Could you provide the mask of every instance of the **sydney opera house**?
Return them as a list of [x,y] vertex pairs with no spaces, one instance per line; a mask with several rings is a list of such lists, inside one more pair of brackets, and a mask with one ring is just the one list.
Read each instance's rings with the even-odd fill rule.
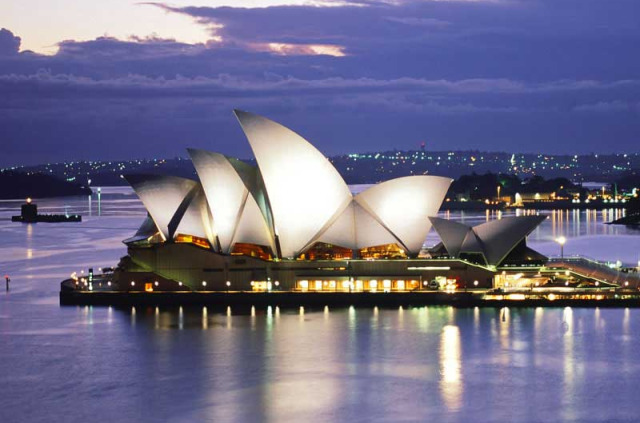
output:
[[[436,217],[452,180],[444,177],[419,175],[388,180],[354,194],[328,159],[297,133],[262,116],[240,111],[234,111],[254,153],[257,166],[217,153],[200,150],[189,150],[198,180],[158,175],[129,175],[125,177],[148,210],[148,216],[134,236],[124,241],[129,253],[121,261],[115,274],[120,289],[135,291],[197,290],[202,291],[316,291],[369,292],[408,291],[440,287],[494,287],[511,278],[534,277],[535,270],[547,259],[526,246],[526,237],[545,218],[540,216],[511,217],[490,221],[473,227]],[[443,242],[428,250],[423,245],[432,225]]]

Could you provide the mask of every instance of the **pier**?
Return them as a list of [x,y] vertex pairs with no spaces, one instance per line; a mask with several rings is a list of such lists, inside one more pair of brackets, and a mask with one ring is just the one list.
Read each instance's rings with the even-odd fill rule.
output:
[[450,291],[424,289],[400,292],[307,292],[274,290],[269,292],[241,291],[120,291],[116,290],[98,275],[92,284],[91,289],[76,289],[76,279],[67,279],[61,283],[60,305],[131,306],[189,305],[216,306],[278,306],[287,307],[310,306],[315,307],[334,306],[338,307],[359,306],[365,307],[378,306],[382,307],[417,306],[494,307],[640,307],[640,291],[634,288],[622,288],[610,287],[578,289],[557,287],[526,289],[481,289]]

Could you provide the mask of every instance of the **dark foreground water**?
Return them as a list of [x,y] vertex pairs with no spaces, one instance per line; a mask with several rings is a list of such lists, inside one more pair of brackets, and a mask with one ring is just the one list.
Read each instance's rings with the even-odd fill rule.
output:
[[[121,241],[133,232],[145,214],[136,199],[115,193],[106,196],[98,217],[95,204],[83,224],[25,225],[5,221],[15,203],[0,203],[0,266],[0,273],[10,273],[13,280],[11,292],[0,291],[0,422],[133,422],[376,421],[536,422],[574,421],[579,422],[638,421],[640,414],[640,309],[456,309],[445,307],[397,309],[220,309],[59,307],[58,285],[71,271],[113,264],[125,251]],[[602,225],[599,211],[594,220],[583,218],[565,227],[553,219],[532,236],[540,249],[553,249],[552,238],[559,232],[571,236],[567,246],[594,245],[584,238],[604,242],[611,246],[605,253],[633,260],[638,251],[637,234]],[[88,211],[84,200],[41,202],[53,210]],[[482,220],[482,215],[467,215],[460,218]]]

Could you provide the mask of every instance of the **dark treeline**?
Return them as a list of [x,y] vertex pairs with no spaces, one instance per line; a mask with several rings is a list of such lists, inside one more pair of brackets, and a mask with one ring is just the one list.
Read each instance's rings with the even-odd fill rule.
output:
[[54,176],[39,173],[33,174],[29,174],[11,171],[0,172],[0,199],[21,199],[29,197],[36,198],[82,195],[89,195],[91,190],[79,184],[63,180]]
[[515,175],[490,173],[482,174],[473,173],[469,175],[464,175],[455,180],[452,184],[448,193],[448,197],[455,199],[457,195],[463,195],[468,196],[470,200],[477,200],[492,199],[498,197],[498,190],[500,196],[512,196],[518,193],[522,194],[529,193],[545,193],[554,192],[560,197],[565,197],[571,194],[580,193],[581,197],[586,191],[582,187],[573,183],[566,178],[558,178],[546,179],[540,176],[535,176],[524,180]]

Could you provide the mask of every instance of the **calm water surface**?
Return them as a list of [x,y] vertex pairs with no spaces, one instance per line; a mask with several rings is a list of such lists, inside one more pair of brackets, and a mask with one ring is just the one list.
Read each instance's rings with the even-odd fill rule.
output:
[[[640,410],[637,387],[640,380],[640,309],[456,309],[445,307],[390,309],[277,309],[149,308],[59,307],[58,300],[59,281],[75,270],[114,264],[126,252],[121,240],[131,235],[144,217],[144,208],[127,190],[104,190],[99,211],[94,198],[90,213],[88,198],[38,201],[43,212],[82,212],[86,220],[80,224],[16,224],[6,220],[20,203],[0,201],[0,273],[13,276],[11,293],[0,292],[0,422],[99,421],[135,422],[246,421],[392,421],[529,422],[574,421],[579,422],[638,421]],[[636,264],[640,250],[640,234],[626,228],[602,225],[617,212],[556,212],[531,235],[530,244],[543,253],[555,255],[559,247],[552,240],[561,234],[569,238],[564,252]],[[475,224],[487,219],[486,213],[450,213],[445,216]],[[433,232],[426,242],[430,245],[438,241]]]

